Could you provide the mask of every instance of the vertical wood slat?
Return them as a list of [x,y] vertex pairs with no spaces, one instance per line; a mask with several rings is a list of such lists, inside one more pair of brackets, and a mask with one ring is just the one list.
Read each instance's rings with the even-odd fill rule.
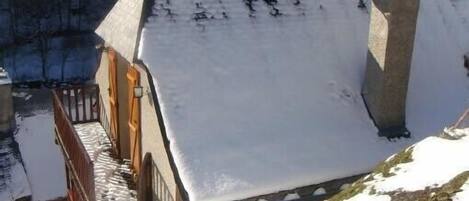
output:
[[78,122],[80,121],[79,109],[78,98],[78,88],[74,88],[75,109],[75,117],[76,117],[75,121]]
[[68,115],[71,120],[72,120],[73,115],[72,117],[71,101],[71,91],[70,89],[66,89],[68,101],[67,103],[68,107]]
[[158,174],[158,199],[161,200],[162,200],[161,195],[161,191],[162,187],[161,182],[162,184],[161,179],[162,181],[161,175]]
[[[89,107],[90,111],[89,110],[90,114],[90,119],[94,119],[94,115],[93,106],[94,108],[93,101],[93,95],[90,94],[89,96],[90,108]],[[98,100],[97,98],[96,100]],[[99,104],[98,102],[97,104]]]
[[[154,194],[155,192],[156,200],[161,201],[175,201],[175,200],[169,189],[167,184],[164,179],[156,164],[154,162],[152,168],[153,168],[151,177],[153,178],[152,185]],[[147,176],[151,176],[149,175],[144,175]]]
[[95,98],[97,106],[97,111],[96,109],[97,113],[97,121],[100,121],[101,117],[100,114],[101,116],[101,102],[99,101],[100,99],[100,91],[99,87],[96,87],[96,91],[95,96],[96,96]]
[[83,113],[83,120],[84,122],[87,121],[87,114],[86,109],[87,111],[86,105],[87,107],[86,102],[86,94],[87,96],[86,89],[84,88],[81,89],[82,94],[81,95],[82,101],[83,111],[82,109]]
[[[99,87],[96,85],[89,86],[73,87],[58,89],[55,92],[59,99],[64,106],[65,111],[67,111],[67,115],[72,123],[85,123],[89,122],[100,121],[100,115],[101,105],[99,93]],[[89,101],[89,103],[86,102]]]

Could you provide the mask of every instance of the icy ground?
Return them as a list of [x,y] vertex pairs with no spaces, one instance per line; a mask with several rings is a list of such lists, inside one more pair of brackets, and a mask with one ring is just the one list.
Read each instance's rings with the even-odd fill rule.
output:
[[21,157],[18,152],[16,143],[12,137],[7,137],[0,140],[0,201],[14,201],[17,199],[29,196],[31,195],[31,191],[27,176],[26,177],[25,171],[21,162]]
[[[140,44],[139,57],[149,67],[155,82],[173,155],[185,188],[192,200],[228,200],[275,192],[369,171],[383,158],[438,131],[453,122],[469,104],[469,82],[463,64],[463,54],[469,51],[468,5],[466,0],[457,1],[427,0],[421,2],[407,104],[407,122],[413,138],[390,142],[377,136],[377,131],[369,117],[360,95],[366,61],[369,15],[365,10],[357,9],[357,0],[343,0],[280,1],[274,5],[268,5],[268,1],[202,0],[196,1],[178,1],[168,4],[161,0],[156,0],[153,14],[145,24]],[[247,9],[249,1],[254,9]]]
[[66,183],[64,162],[62,154],[59,146],[55,144],[53,114],[51,110],[50,93],[47,89],[31,89],[29,90],[15,90],[14,95],[14,99],[16,111],[17,132],[14,139],[18,142],[20,152],[21,152],[28,178],[31,185],[32,195],[33,201],[43,201],[53,199],[66,196]]
[[112,156],[112,145],[107,134],[99,122],[91,122],[93,123],[78,124],[74,125],[76,131],[84,145],[87,152],[94,164],[94,169],[96,193],[96,200],[99,201],[117,200],[128,201],[137,201],[137,196],[136,187],[132,181],[132,174],[128,163],[123,163]]

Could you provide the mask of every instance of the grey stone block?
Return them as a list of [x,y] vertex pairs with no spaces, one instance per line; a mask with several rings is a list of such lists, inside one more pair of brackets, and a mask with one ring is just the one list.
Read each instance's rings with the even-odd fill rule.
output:
[[379,130],[381,135],[388,137],[408,136],[408,132],[405,126],[405,115],[406,101],[414,43],[420,0],[373,0],[371,11],[370,30],[368,47],[369,46],[366,75],[362,93],[370,114]]

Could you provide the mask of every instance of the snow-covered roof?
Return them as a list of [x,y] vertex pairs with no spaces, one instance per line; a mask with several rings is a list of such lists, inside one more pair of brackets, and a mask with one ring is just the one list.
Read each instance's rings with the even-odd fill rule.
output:
[[155,0],[152,15],[147,19],[141,35],[139,57],[149,68],[154,79],[173,156],[181,178],[191,200],[233,200],[289,189],[368,171],[384,157],[438,130],[454,121],[468,103],[469,97],[469,82],[460,63],[463,47],[469,47],[469,30],[462,26],[462,19],[449,2],[435,0],[421,1],[422,5],[417,34],[407,105],[408,128],[412,133],[413,139],[391,142],[377,136],[377,131],[369,117],[360,95],[366,61],[369,16],[367,12],[356,7],[358,2],[350,0],[306,1],[300,0],[258,1],[224,0],[173,1]]
[[116,50],[119,54],[130,62],[133,62],[135,55],[137,46],[137,42],[140,28],[140,24],[142,15],[142,11],[143,5],[145,0],[118,0],[112,9],[98,27],[95,31],[99,36]]

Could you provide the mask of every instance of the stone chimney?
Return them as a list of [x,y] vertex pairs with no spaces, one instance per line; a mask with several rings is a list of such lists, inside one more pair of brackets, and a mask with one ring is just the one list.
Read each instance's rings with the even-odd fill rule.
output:
[[8,75],[8,74],[1,66],[0,69],[0,138],[2,133],[5,133],[10,131],[13,127],[13,122],[14,114],[11,87],[12,82]]
[[369,112],[379,130],[379,135],[387,137],[408,137],[410,134],[406,127],[406,99],[410,73],[419,7],[419,0],[372,0],[370,26],[366,75],[362,93]]

